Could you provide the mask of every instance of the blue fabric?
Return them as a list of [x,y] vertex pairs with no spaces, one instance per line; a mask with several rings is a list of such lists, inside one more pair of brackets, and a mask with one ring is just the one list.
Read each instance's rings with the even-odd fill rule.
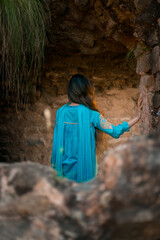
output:
[[71,180],[76,182],[81,183],[88,181],[94,178],[98,173],[96,156],[95,145],[95,129],[97,128],[115,138],[119,138],[124,132],[129,132],[129,124],[125,121],[117,126],[110,123],[98,112],[92,110],[81,104],[77,106],[69,106],[69,102],[57,110],[56,115],[55,126],[53,140],[53,144],[51,160],[51,165],[57,172],[57,177],[65,177]]

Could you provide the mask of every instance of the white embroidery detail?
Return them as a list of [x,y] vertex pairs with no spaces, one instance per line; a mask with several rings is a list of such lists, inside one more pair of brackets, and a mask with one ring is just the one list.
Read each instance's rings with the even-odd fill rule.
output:
[[112,124],[107,121],[106,120],[102,115],[99,115],[99,116],[101,120],[100,124],[102,128],[106,129],[110,128],[108,129],[113,129],[112,126]]

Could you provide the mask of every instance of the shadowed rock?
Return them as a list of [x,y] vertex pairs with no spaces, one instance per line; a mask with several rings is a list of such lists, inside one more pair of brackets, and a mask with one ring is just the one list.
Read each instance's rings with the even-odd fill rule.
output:
[[66,239],[70,240],[75,239],[101,239],[118,240],[122,239],[131,240],[148,240],[159,239],[160,235],[159,229],[160,227],[160,189],[159,185],[160,179],[160,136],[154,134],[146,136],[136,137],[126,143],[112,150],[105,152],[101,162],[97,178],[85,183],[79,184],[64,178],[58,178],[55,171],[47,166],[30,162],[10,164],[0,164],[0,226],[1,240],[21,239],[22,240],[33,239],[45,239],[49,240],[58,239]]

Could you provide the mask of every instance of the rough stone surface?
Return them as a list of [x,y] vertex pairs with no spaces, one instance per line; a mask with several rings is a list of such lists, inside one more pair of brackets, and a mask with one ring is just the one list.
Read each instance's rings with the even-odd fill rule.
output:
[[25,240],[30,239],[34,240],[38,239],[51,240],[57,239],[74,240],[84,239],[97,240],[101,239],[114,240],[119,240],[123,239],[130,240],[151,240],[160,238],[160,201],[159,197],[160,189],[159,185],[160,177],[160,136],[156,135],[143,136],[135,138],[120,146],[112,150],[105,152],[99,168],[99,173],[96,178],[83,184],[79,184],[64,178],[58,178],[55,171],[49,167],[36,163],[31,162],[10,164],[0,164],[0,234],[1,240],[7,240],[18,239]]
[[150,61],[149,63],[150,55],[151,54],[147,54],[145,55],[144,55],[138,58],[137,60],[136,73],[139,74],[142,72],[143,72],[147,73],[150,69],[151,71]]
[[154,89],[155,81],[154,75],[151,75],[147,74],[141,77],[141,82],[145,87],[148,91],[152,92],[155,88]]
[[160,72],[160,50],[159,46],[155,46],[157,47],[154,47],[151,53],[150,62],[152,69],[153,74],[158,73],[156,72]]
[[140,85],[141,97],[142,95],[143,101],[142,117],[141,120],[142,120],[141,125],[141,133],[142,131],[145,135],[146,134],[153,131],[153,124],[152,126],[153,118],[159,119],[158,118],[158,117],[154,111],[153,103],[154,93],[155,84],[155,80],[153,75],[146,75],[145,74],[141,76]]
[[[87,55],[95,55],[99,54],[104,55],[117,56],[129,54],[130,56],[130,65],[137,60],[137,64],[136,71],[140,76],[142,71],[146,74],[153,74],[157,75],[160,71],[160,56],[159,52],[160,34],[160,14],[159,1],[143,0],[135,0],[127,1],[129,0],[103,1],[99,0],[91,1],[86,0],[82,1],[76,0],[74,1],[68,0],[64,2],[67,6],[67,10],[63,16],[59,16],[59,13],[55,11],[55,4],[58,0],[51,1],[50,2],[52,18],[52,33],[53,37],[52,44],[52,48],[51,52],[56,52],[62,55],[80,54]],[[146,125],[141,129],[145,129],[149,132],[150,130],[158,127],[157,117],[157,103],[152,106],[148,106],[149,112],[148,111],[150,129],[149,127],[148,130]],[[157,91],[155,88],[153,95],[155,94],[155,99],[157,99]],[[152,92],[148,90],[149,97],[151,96]],[[151,87],[156,88],[157,84]]]
[[[136,46],[140,42],[150,46],[155,46],[158,42],[158,35],[157,22],[159,15],[158,8],[159,4],[150,0],[138,0],[124,1],[120,0],[112,1],[103,1],[99,0],[91,1],[86,0],[82,1],[78,0],[73,1],[69,0],[65,1],[53,0],[49,0],[52,18],[52,43],[57,52],[70,54],[74,52],[80,52],[84,54],[92,54],[108,52],[123,53],[125,53]],[[81,44],[86,33],[94,36],[94,45],[90,44],[82,47]]]
[[160,91],[160,73],[158,74],[157,75],[157,76],[155,84],[155,89],[156,91]]
[[150,6],[152,0],[134,0],[134,4],[136,8],[136,9],[140,15],[142,13]]
[[[65,54],[69,54],[76,51],[85,54],[92,54],[103,53],[107,51],[111,52],[120,53],[126,53],[127,51],[126,46],[136,44],[136,39],[130,34],[133,30],[133,24],[135,16],[131,9],[128,8],[127,4],[120,1],[110,3],[111,7],[106,5],[110,4],[99,0],[94,1],[90,1],[86,0],[82,1],[77,0],[73,1],[68,0],[64,1],[51,0],[50,5],[53,22],[52,29],[52,39],[54,47],[57,51]],[[133,1],[130,5],[134,9]],[[130,35],[128,39],[126,36]],[[113,44],[109,44],[110,41]],[[67,11],[64,10],[67,8]]]

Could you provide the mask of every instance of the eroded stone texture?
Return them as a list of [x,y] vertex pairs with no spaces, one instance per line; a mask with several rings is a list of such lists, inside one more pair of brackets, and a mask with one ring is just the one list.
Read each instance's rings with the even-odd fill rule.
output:
[[[104,54],[112,56],[126,55],[129,50],[132,54],[131,55],[136,57],[137,63],[136,71],[139,76],[143,72],[150,75],[154,74],[155,80],[160,70],[160,60],[159,48],[160,36],[159,32],[160,30],[160,12],[159,1],[144,0],[142,1],[138,0],[126,1],[119,0],[113,1],[102,1],[98,0],[92,1],[73,1],[69,0],[61,2],[61,6],[65,5],[67,9],[63,16],[59,14],[55,7],[59,2],[58,0],[50,1],[50,6],[53,20],[52,25],[52,45],[57,53],[63,55],[77,53],[75,54],[81,53],[84,55],[89,55]],[[159,99],[159,90],[156,89],[157,84],[153,86],[154,90],[155,91],[147,90],[150,97],[153,93],[154,102],[149,100],[149,105],[143,107],[149,109],[147,115],[143,113],[143,118],[148,117],[148,119],[142,123],[148,122],[149,123],[142,127],[142,133],[151,131],[155,128],[158,128],[159,121],[157,120],[159,115],[159,108],[157,102]],[[133,56],[130,60],[133,61]]]
[[142,72],[145,72],[146,73],[150,71],[151,70],[150,61],[149,62],[150,58],[150,54],[147,54],[140,56],[137,60],[136,73],[139,74]]
[[155,73],[160,72],[160,50],[159,46],[155,46],[157,47],[154,47],[151,53],[150,60],[150,62],[152,69],[153,74],[157,74]]
[[[126,2],[116,1],[104,2],[99,0],[93,1],[81,1],[77,0],[73,1],[69,0],[65,1],[54,0],[54,1],[50,0],[50,6],[53,20],[52,25],[52,41],[54,45],[54,50],[56,49],[58,53],[69,54],[76,51],[85,54],[94,54],[103,53],[107,51],[111,52],[122,53],[127,52],[126,46],[132,46],[136,41],[135,37],[132,34],[134,29],[133,25],[134,25],[135,14],[133,10],[134,6],[133,1],[129,4]],[[108,43],[111,42],[112,44]]]
[[99,169],[98,177],[85,183],[79,184],[64,178],[57,178],[54,170],[49,167],[31,162],[11,164],[0,164],[0,226],[1,240],[6,240],[17,239],[25,240],[30,239],[34,240],[39,239],[49,240],[60,239],[70,240],[89,239],[98,240],[102,239],[113,240],[119,240],[123,239],[130,240],[151,240],[160,238],[160,201],[159,197],[160,189],[159,185],[160,177],[160,135],[152,135],[137,137],[118,147],[105,153]]

